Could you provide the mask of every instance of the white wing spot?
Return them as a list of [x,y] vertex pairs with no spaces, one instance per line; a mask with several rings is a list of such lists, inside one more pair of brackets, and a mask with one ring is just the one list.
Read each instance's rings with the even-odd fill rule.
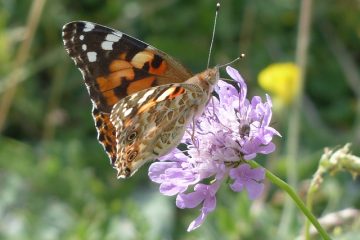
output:
[[[132,108],[126,109],[126,110],[125,109],[123,110],[124,112],[124,116],[127,117],[132,112]],[[125,110],[125,111],[124,110]]]
[[107,41],[105,41],[101,43],[101,46],[103,50],[112,50],[113,49],[112,44],[113,46],[113,42]]
[[129,100],[130,100],[130,101],[135,99],[138,95],[138,93],[133,93],[135,94],[132,94]]
[[95,52],[87,52],[87,55],[89,62],[95,62],[97,59],[97,53]]
[[81,41],[84,40],[84,35],[80,35],[79,38]]
[[113,42],[117,42],[121,39],[122,35],[122,34],[123,33],[119,33],[117,34],[121,34],[120,36],[119,36],[112,34],[107,34],[106,38],[105,39],[105,40]]
[[95,25],[89,22],[86,22],[85,27],[83,31],[86,32],[92,31],[95,27]]
[[147,91],[143,96],[143,97],[138,100],[138,104],[141,104],[146,101],[148,97],[154,93],[155,89],[154,89]]
[[157,96],[156,102],[159,102],[165,100],[172,92],[173,94],[173,92],[176,88],[176,86],[172,86],[174,87],[171,87],[168,89],[158,97]]
[[82,50],[85,51],[87,50],[87,45],[85,44],[82,45]]

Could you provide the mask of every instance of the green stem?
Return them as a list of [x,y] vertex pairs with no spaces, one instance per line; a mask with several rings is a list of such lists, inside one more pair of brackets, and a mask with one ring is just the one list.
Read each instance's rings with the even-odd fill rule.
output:
[[[312,211],[313,195],[314,191],[313,187],[310,187],[307,195],[306,202],[306,206],[309,211]],[[305,235],[305,239],[308,240],[310,239],[310,223],[307,219],[307,221],[305,221],[305,232],[304,230]]]
[[[312,211],[313,199],[315,193],[318,189],[322,181],[322,175],[324,174],[325,170],[319,164],[319,166],[316,172],[313,176],[313,178],[308,189],[308,191],[306,201],[306,206],[309,211]],[[307,221],[305,221],[305,232],[304,230],[306,240],[310,240],[310,223],[307,219]]]
[[[279,187],[287,193],[303,213],[314,226],[317,230],[324,240],[328,240],[332,239],[330,237],[317,220],[315,216],[307,209],[305,205],[300,198],[292,188],[285,182],[272,173],[266,169],[264,168],[266,172],[266,176],[271,182]],[[250,166],[254,168],[259,167],[263,167],[254,161],[249,161]]]

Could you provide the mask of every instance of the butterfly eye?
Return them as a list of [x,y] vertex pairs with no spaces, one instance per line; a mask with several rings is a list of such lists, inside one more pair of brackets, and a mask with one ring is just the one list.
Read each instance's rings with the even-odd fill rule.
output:
[[128,141],[132,141],[136,138],[137,134],[137,133],[138,132],[134,131],[130,133],[127,138]]
[[128,155],[127,161],[128,160],[130,162],[134,160],[136,157],[138,153],[137,151],[130,151],[132,150],[128,151],[127,155]]

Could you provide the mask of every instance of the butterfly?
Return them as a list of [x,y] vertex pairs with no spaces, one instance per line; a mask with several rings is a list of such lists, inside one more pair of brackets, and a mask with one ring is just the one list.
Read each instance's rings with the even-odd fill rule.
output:
[[98,138],[110,159],[112,165],[117,171],[117,178],[127,178],[131,176],[145,163],[165,155],[178,145],[186,130],[187,125],[194,121],[197,116],[201,115],[210,98],[214,86],[219,78],[219,72],[217,67],[208,69],[200,73],[194,75],[181,64],[169,55],[144,42],[119,31],[92,22],[80,21],[76,21],[65,24],[62,31],[62,36],[65,48],[67,52],[81,72],[93,105],[92,113],[98,134]]

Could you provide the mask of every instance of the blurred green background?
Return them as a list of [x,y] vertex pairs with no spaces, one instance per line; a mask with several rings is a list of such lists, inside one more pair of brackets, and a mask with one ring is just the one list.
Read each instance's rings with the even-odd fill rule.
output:
[[[175,207],[175,199],[161,195],[156,184],[148,180],[146,166],[129,180],[118,180],[103,149],[96,139],[96,132],[91,114],[91,104],[80,73],[63,48],[61,29],[65,23],[75,20],[94,21],[120,30],[145,41],[177,58],[194,72],[202,71],[206,66],[214,15],[215,1],[205,0],[138,0],[134,1],[110,0],[47,1],[43,0],[0,0],[0,231],[0,239],[282,239],[277,235],[284,203],[285,193],[268,183],[262,198],[254,202],[249,201],[245,193],[234,193],[224,185],[218,195],[217,209],[209,215],[201,229],[186,233],[187,226],[199,213],[197,209],[180,210]],[[300,151],[297,168],[299,177],[298,191],[303,198],[309,181],[316,168],[324,147],[333,147],[352,142],[354,154],[360,155],[359,101],[360,97],[360,3],[356,0],[331,0],[327,1],[314,1],[303,110],[301,114]],[[230,62],[243,51],[247,57],[234,65],[248,82],[250,95],[265,96],[265,91],[258,87],[257,74],[271,63],[294,61],[297,37],[300,1],[289,0],[265,1],[241,0],[223,0],[220,12],[213,52],[212,65]],[[314,213],[318,216],[343,209],[360,207],[359,181],[353,180],[350,174],[342,173],[332,177],[327,176],[320,192],[316,195]],[[286,180],[285,157],[289,115],[286,109],[274,113],[273,124],[284,137],[276,139],[277,151],[268,158],[258,157],[261,163]],[[296,216],[283,239],[292,239],[301,234],[304,219],[297,210]],[[350,224],[337,229],[339,239],[354,239],[359,236],[359,229]],[[33,17],[28,19],[34,5]],[[27,41],[32,36],[33,42]]]

